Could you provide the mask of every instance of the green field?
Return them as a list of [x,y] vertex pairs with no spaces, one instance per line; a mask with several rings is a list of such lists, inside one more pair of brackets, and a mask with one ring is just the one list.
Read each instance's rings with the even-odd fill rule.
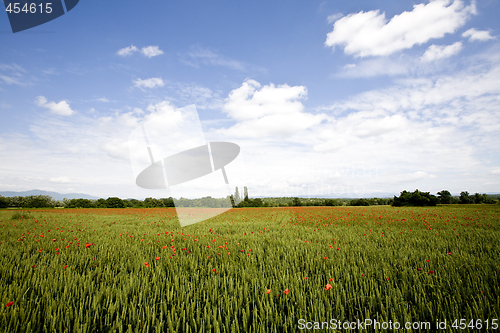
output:
[[[63,209],[33,210],[24,215],[12,210],[0,210],[0,332],[301,332],[300,323],[363,322],[367,320],[397,323],[430,322],[432,329],[410,329],[405,332],[435,331],[436,321],[447,321],[447,328],[439,332],[458,332],[452,325],[454,320],[466,319],[469,331],[476,331],[481,322],[483,331],[493,331],[492,326],[500,320],[500,207],[496,205],[456,205],[423,208],[378,206],[348,207],[234,209],[208,221],[180,228],[174,209]],[[404,331],[378,328],[372,325],[358,331]]]

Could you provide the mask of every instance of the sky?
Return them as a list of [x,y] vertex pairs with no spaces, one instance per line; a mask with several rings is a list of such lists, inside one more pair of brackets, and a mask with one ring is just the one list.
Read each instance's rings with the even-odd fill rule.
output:
[[[183,183],[185,192],[170,189],[148,190],[137,187],[128,137],[143,123],[190,108],[196,108],[206,141],[225,141],[240,145],[240,155],[225,168],[232,188],[247,186],[250,197],[308,196],[313,197],[369,197],[399,194],[402,190],[436,192],[500,193],[500,0],[370,1],[192,1],[96,1],[82,0],[70,12],[48,23],[13,34],[6,13],[0,15],[0,191],[20,191],[38,189],[63,193],[78,192],[105,198],[115,196],[122,198],[214,196],[208,183]],[[223,182],[222,174],[215,172],[206,181]]]

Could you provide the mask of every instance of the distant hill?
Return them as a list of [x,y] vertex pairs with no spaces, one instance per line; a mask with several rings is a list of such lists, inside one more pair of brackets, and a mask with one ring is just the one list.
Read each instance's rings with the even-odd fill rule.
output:
[[33,190],[15,192],[17,191],[0,191],[0,195],[6,197],[21,196],[25,197],[26,196],[47,195],[51,197],[56,200],[63,200],[64,198],[71,199],[76,199],[80,198],[87,199],[99,199],[99,197],[81,193],[71,193],[63,194],[56,192],[35,189]]

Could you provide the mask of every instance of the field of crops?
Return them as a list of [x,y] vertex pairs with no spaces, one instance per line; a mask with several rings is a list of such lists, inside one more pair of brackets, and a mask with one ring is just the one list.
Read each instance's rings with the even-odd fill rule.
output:
[[[500,318],[500,207],[496,205],[456,205],[428,208],[391,207],[387,206],[345,207],[234,209],[210,220],[180,229],[174,209],[69,209],[33,210],[23,214],[10,210],[0,210],[0,332],[295,332],[324,323],[364,322],[367,318],[379,322],[431,322],[433,332],[437,321],[447,320],[447,328],[440,332],[456,332],[453,320],[481,321],[483,331]],[[358,331],[392,331],[370,326]]]

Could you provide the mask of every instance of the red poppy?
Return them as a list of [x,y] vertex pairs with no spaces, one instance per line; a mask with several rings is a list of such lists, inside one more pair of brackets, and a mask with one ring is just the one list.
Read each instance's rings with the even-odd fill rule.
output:
[[329,280],[330,282],[333,281],[333,278],[330,278]]
[[418,271],[421,271],[421,268],[417,268]]
[[326,287],[323,289],[328,290],[329,290],[333,287],[329,284],[326,284]]
[[451,252],[448,252],[448,255],[451,255]]
[[85,246],[85,248],[89,248],[92,244],[87,242]]
[[62,268],[65,269],[68,267],[68,266],[67,265]]
[[6,307],[9,307],[14,304],[14,301],[12,301],[8,303],[7,302]]
[[325,255],[324,259],[326,260],[327,258]]
[[286,288],[283,292],[287,295],[288,295],[289,291],[288,287],[287,290]]
[[44,250],[40,249],[39,248],[38,252],[42,252]]
[[271,290],[269,288],[266,293],[269,294],[271,293]]
[[337,248],[337,250],[340,250],[340,248]]
[[146,267],[149,267],[149,262],[146,262],[144,263]]
[[160,260],[160,257],[159,256],[155,258],[156,260]]
[[432,274],[435,272],[431,270],[427,273]]

